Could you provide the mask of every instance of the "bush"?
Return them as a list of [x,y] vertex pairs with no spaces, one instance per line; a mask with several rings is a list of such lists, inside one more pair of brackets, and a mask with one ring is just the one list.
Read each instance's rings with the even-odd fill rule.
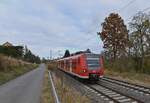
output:
[[144,58],[143,68],[143,72],[139,67],[137,63],[133,58],[129,57],[123,57],[125,58],[121,58],[117,59],[114,61],[105,60],[105,64],[104,62],[105,68],[110,69],[114,71],[121,72],[119,73],[124,72],[132,72],[143,73],[150,74],[150,58]]
[[52,61],[48,63],[48,69],[51,70],[58,68],[57,67],[57,62],[53,61]]
[[115,71],[123,72],[127,71],[125,72],[129,71],[127,72],[132,71],[137,71],[135,69],[135,65],[133,64],[135,64],[133,60],[130,58],[121,58],[114,61],[109,62],[111,61],[105,61],[105,65],[104,63],[105,67],[106,68],[111,69]]
[[2,55],[0,55],[0,85],[12,79],[16,78],[16,77],[21,75],[36,68],[38,65],[29,63],[27,62],[21,61],[23,60],[18,60],[13,58]]
[[20,60],[12,58],[13,57],[8,57],[0,54],[0,72],[6,72],[11,71],[15,68],[23,66],[33,66],[33,64]]
[[147,74],[150,74],[150,57],[146,57],[144,60],[143,67],[144,71],[143,72]]
[[10,47],[0,46],[0,53],[5,55],[10,56],[17,58],[22,58],[23,54],[23,47],[21,46],[12,46]]

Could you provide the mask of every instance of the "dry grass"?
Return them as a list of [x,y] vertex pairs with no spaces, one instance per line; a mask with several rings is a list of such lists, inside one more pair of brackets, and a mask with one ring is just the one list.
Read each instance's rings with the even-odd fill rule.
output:
[[48,66],[49,71],[50,70],[57,69],[57,63],[55,61],[51,61],[51,62],[47,64]]
[[148,86],[150,86],[150,75],[140,73],[132,72],[120,72],[122,73],[115,71],[106,69],[105,71],[105,75],[110,76],[110,77],[122,80],[125,80],[129,82],[143,85]]
[[5,56],[0,54],[0,71],[5,71],[3,72],[12,71],[10,70],[14,69],[14,67],[22,66],[26,66],[33,65],[33,64],[20,60],[10,57]]
[[[61,103],[90,103],[90,101],[86,96],[82,96],[81,93],[77,92],[75,89],[68,85],[64,84],[62,78],[57,77],[56,75],[51,75],[53,76],[54,84],[55,84],[57,93],[60,99]],[[55,69],[57,69],[57,63],[55,62],[50,62],[52,63],[48,63],[48,69],[52,71]]]
[[43,87],[42,90],[41,103],[54,103],[53,97],[51,91],[51,85],[49,80],[48,71],[45,72]]
[[60,98],[62,103],[90,103],[90,100],[85,96],[83,96],[78,92],[74,89],[68,85],[67,85],[62,82],[62,78],[59,78],[55,76],[53,76],[55,85],[56,85],[56,89],[58,94]]
[[12,79],[16,78],[16,77],[21,75],[37,67],[37,65],[35,64],[28,63],[21,60],[18,60],[10,57],[4,56],[0,54],[0,85]]

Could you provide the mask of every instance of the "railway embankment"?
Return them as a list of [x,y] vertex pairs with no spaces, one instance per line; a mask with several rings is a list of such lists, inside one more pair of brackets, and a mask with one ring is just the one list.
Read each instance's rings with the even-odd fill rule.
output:
[[11,80],[21,75],[34,69],[38,66],[37,64],[27,63],[29,62],[24,62],[24,61],[9,57],[5,56],[0,54],[0,85],[1,85],[9,81],[10,80]]
[[105,69],[105,76],[111,77],[112,78],[121,80],[126,81],[130,83],[133,83],[141,85],[150,87],[150,75],[142,73],[132,72],[133,71],[129,72],[124,72],[114,71],[110,69]]
[[[75,80],[70,78],[70,77],[66,75],[62,72],[57,69],[55,69],[56,67],[55,68],[55,63],[51,63],[53,64],[49,64],[48,68],[51,72],[52,78],[54,83],[54,87],[55,86],[58,97],[61,103],[89,103],[91,102],[89,98],[84,95],[83,96],[83,92],[84,92],[86,91],[82,89],[85,88],[79,85],[81,84],[76,83],[76,81]],[[48,102],[44,102],[42,103],[46,103]],[[52,91],[51,89],[50,91]],[[51,96],[50,94],[49,96]]]
[[[149,94],[150,96],[150,88],[140,85],[136,85],[135,83],[131,83],[116,79],[115,79],[108,77],[101,78],[98,82],[82,81],[75,78],[71,75],[61,70],[57,69],[50,69],[51,72],[55,86],[59,99],[61,102],[62,103],[91,103],[89,102],[96,103],[137,103],[149,103],[150,99]],[[51,64],[50,67],[52,66]]]

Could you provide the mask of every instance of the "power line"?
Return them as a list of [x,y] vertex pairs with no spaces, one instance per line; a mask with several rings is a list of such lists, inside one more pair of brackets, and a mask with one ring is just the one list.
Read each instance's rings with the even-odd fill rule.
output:
[[[129,2],[123,7],[119,10],[117,11],[120,11],[126,8],[136,1],[137,0],[132,0]],[[89,34],[94,33],[92,32],[96,30],[94,29],[96,29],[98,25],[94,27],[92,27],[92,29],[89,31],[85,33]],[[92,20],[92,25],[99,20],[96,20],[99,18],[94,18],[93,22]],[[92,40],[96,38],[88,38],[87,41],[91,41]],[[90,27],[90,28],[91,28],[91,27]]]
[[[123,7],[119,10],[117,11],[121,11],[125,9],[136,1],[138,0],[132,0],[129,2]],[[142,12],[146,11],[150,9],[150,7],[148,7],[142,10],[140,11]],[[88,38],[87,41],[91,41],[92,40],[96,38]],[[126,20],[127,21],[128,21],[136,14],[133,15]],[[92,32],[90,31],[88,31],[87,34],[90,34]],[[92,30],[93,32],[95,28],[93,28],[93,30]],[[95,20],[94,21],[95,23]]]
[[121,11],[125,9],[129,6],[136,1],[138,0],[131,0],[130,2],[125,5],[125,6],[118,10],[119,11]]
[[52,50],[50,48],[50,60],[52,60]]
[[[123,7],[119,10],[118,11],[118,12],[126,8],[136,1],[138,0],[132,0],[129,2]],[[93,28],[92,29],[92,30],[87,32],[87,34],[89,34],[93,32],[94,30],[95,32],[95,28],[97,28],[97,26]],[[92,23],[99,20],[96,19],[98,18],[94,19]],[[91,38],[87,39],[90,40],[91,40]]]
[[146,11],[150,9],[150,7],[148,7],[144,9],[143,10],[142,12]]
[[[146,8],[140,11],[143,12],[144,12],[150,9],[150,7],[148,7]],[[126,19],[126,21],[129,21],[133,16],[137,14],[136,12],[135,14]]]

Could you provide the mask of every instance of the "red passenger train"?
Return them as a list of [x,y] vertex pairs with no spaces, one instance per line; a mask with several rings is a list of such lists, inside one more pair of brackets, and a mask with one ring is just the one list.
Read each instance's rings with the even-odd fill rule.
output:
[[68,57],[60,59],[56,62],[58,62],[58,67],[62,70],[77,77],[84,79],[97,80],[99,80],[99,78],[103,77],[104,73],[103,60],[101,56],[97,54],[89,53],[82,53],[80,54],[79,54]]

